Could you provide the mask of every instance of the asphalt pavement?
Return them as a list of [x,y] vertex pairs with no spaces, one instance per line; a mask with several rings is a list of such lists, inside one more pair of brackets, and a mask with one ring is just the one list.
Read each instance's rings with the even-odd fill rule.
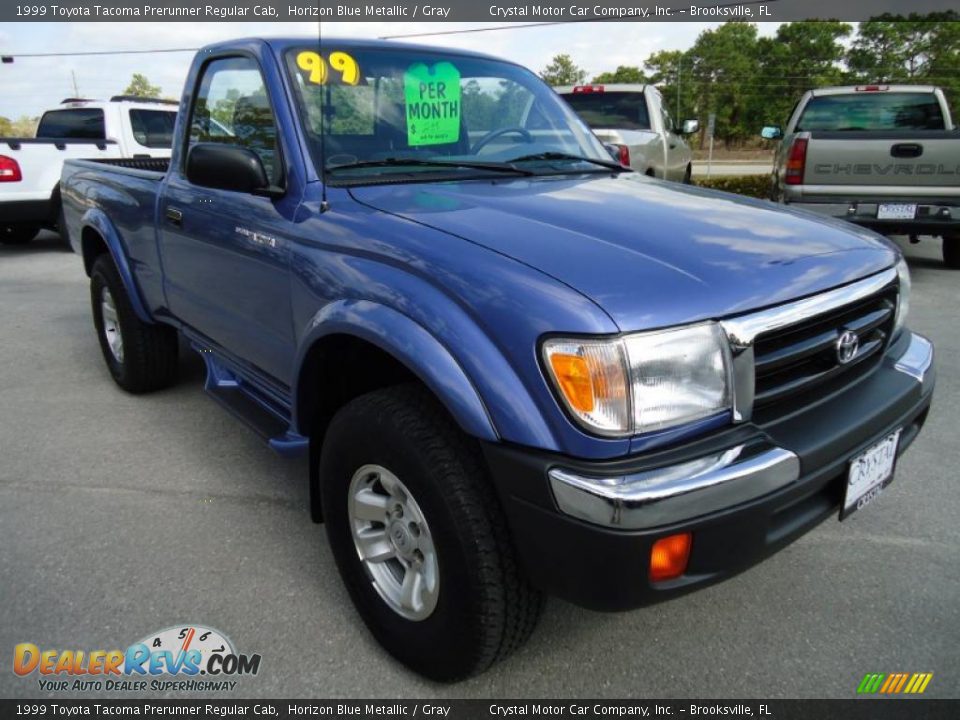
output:
[[[536,634],[521,651],[483,675],[451,687],[426,682],[398,665],[370,638],[341,585],[322,527],[309,522],[305,462],[282,459],[202,392],[202,363],[184,353],[182,380],[174,389],[143,397],[127,396],[114,385],[104,365],[90,319],[87,283],[79,258],[63,250],[55,236],[48,234],[26,247],[0,249],[0,697],[40,697],[36,673],[23,679],[10,671],[14,645],[28,641],[44,649],[118,650],[159,629],[182,624],[203,624],[227,633],[240,652],[262,654],[260,673],[242,680],[231,697],[453,697],[552,698],[571,697],[852,698],[865,672],[934,672],[926,696],[960,697],[960,402],[960,273],[942,267],[938,240],[906,247],[915,281],[910,325],[936,342],[939,374],[933,409],[923,433],[899,463],[897,479],[878,501],[843,523],[829,520],[774,557],[730,581],[655,607],[617,615],[593,613],[551,598]],[[49,693],[68,700],[84,693]]]

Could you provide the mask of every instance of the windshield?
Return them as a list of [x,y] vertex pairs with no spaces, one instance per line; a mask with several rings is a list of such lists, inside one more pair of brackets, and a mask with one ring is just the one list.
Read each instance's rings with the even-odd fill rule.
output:
[[563,97],[570,105],[591,128],[602,129],[649,130],[651,127],[645,98],[643,92],[631,92],[616,91],[612,92],[583,92],[564,94]]
[[796,131],[857,131],[944,130],[944,119],[937,97],[931,93],[907,93],[865,92],[856,94],[813,97],[808,103],[797,124]]
[[610,163],[612,158],[600,142],[560,98],[533,73],[509,63],[445,53],[391,48],[339,50],[325,45],[321,53],[305,47],[287,52],[287,64],[312,152],[318,167],[324,162],[329,181],[374,182],[383,177],[406,180],[486,176],[497,171],[523,174],[604,171],[597,163]]

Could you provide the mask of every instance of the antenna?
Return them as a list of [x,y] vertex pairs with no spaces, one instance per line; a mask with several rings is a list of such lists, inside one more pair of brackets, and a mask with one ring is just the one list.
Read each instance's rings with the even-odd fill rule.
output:
[[[326,116],[330,100],[329,83],[324,83],[320,88],[321,99],[320,116],[320,145],[321,165],[320,169],[321,179],[321,197],[320,212],[323,213],[329,210],[329,203],[327,198],[326,155],[325,150]],[[321,58],[320,63],[324,62],[322,55],[322,20],[318,19],[318,54]],[[320,5],[321,0],[318,0],[318,12],[322,12]]]

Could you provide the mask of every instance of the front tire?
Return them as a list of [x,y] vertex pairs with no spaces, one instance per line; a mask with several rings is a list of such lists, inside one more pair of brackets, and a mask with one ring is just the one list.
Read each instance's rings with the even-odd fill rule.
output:
[[137,317],[116,266],[109,254],[102,254],[94,263],[91,274],[91,300],[94,323],[103,355],[111,375],[119,386],[130,393],[139,394],[161,389],[175,383],[178,370],[178,342],[176,330],[168,326],[145,323]]
[[523,644],[535,628],[542,606],[542,596],[521,576],[500,504],[485,473],[479,449],[459,431],[429,393],[419,385],[401,385],[371,392],[348,403],[334,417],[324,439],[320,462],[321,493],[330,545],[344,581],[362,619],[388,652],[418,673],[437,681],[453,681],[479,673]]
[[38,225],[8,225],[4,226],[0,226],[0,243],[11,245],[20,245],[28,243],[33,240],[38,233],[40,229]]
[[942,251],[943,261],[946,267],[953,269],[960,269],[960,235],[942,236]]

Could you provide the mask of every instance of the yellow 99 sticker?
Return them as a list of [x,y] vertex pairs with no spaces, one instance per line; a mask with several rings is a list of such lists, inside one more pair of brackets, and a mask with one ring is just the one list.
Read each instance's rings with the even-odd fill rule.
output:
[[331,70],[340,76],[332,79],[348,85],[357,85],[360,80],[360,69],[356,60],[347,53],[339,51],[331,52],[326,60],[319,53],[312,51],[301,51],[296,58],[297,67],[305,73],[308,81],[313,84],[323,85],[331,80]]

